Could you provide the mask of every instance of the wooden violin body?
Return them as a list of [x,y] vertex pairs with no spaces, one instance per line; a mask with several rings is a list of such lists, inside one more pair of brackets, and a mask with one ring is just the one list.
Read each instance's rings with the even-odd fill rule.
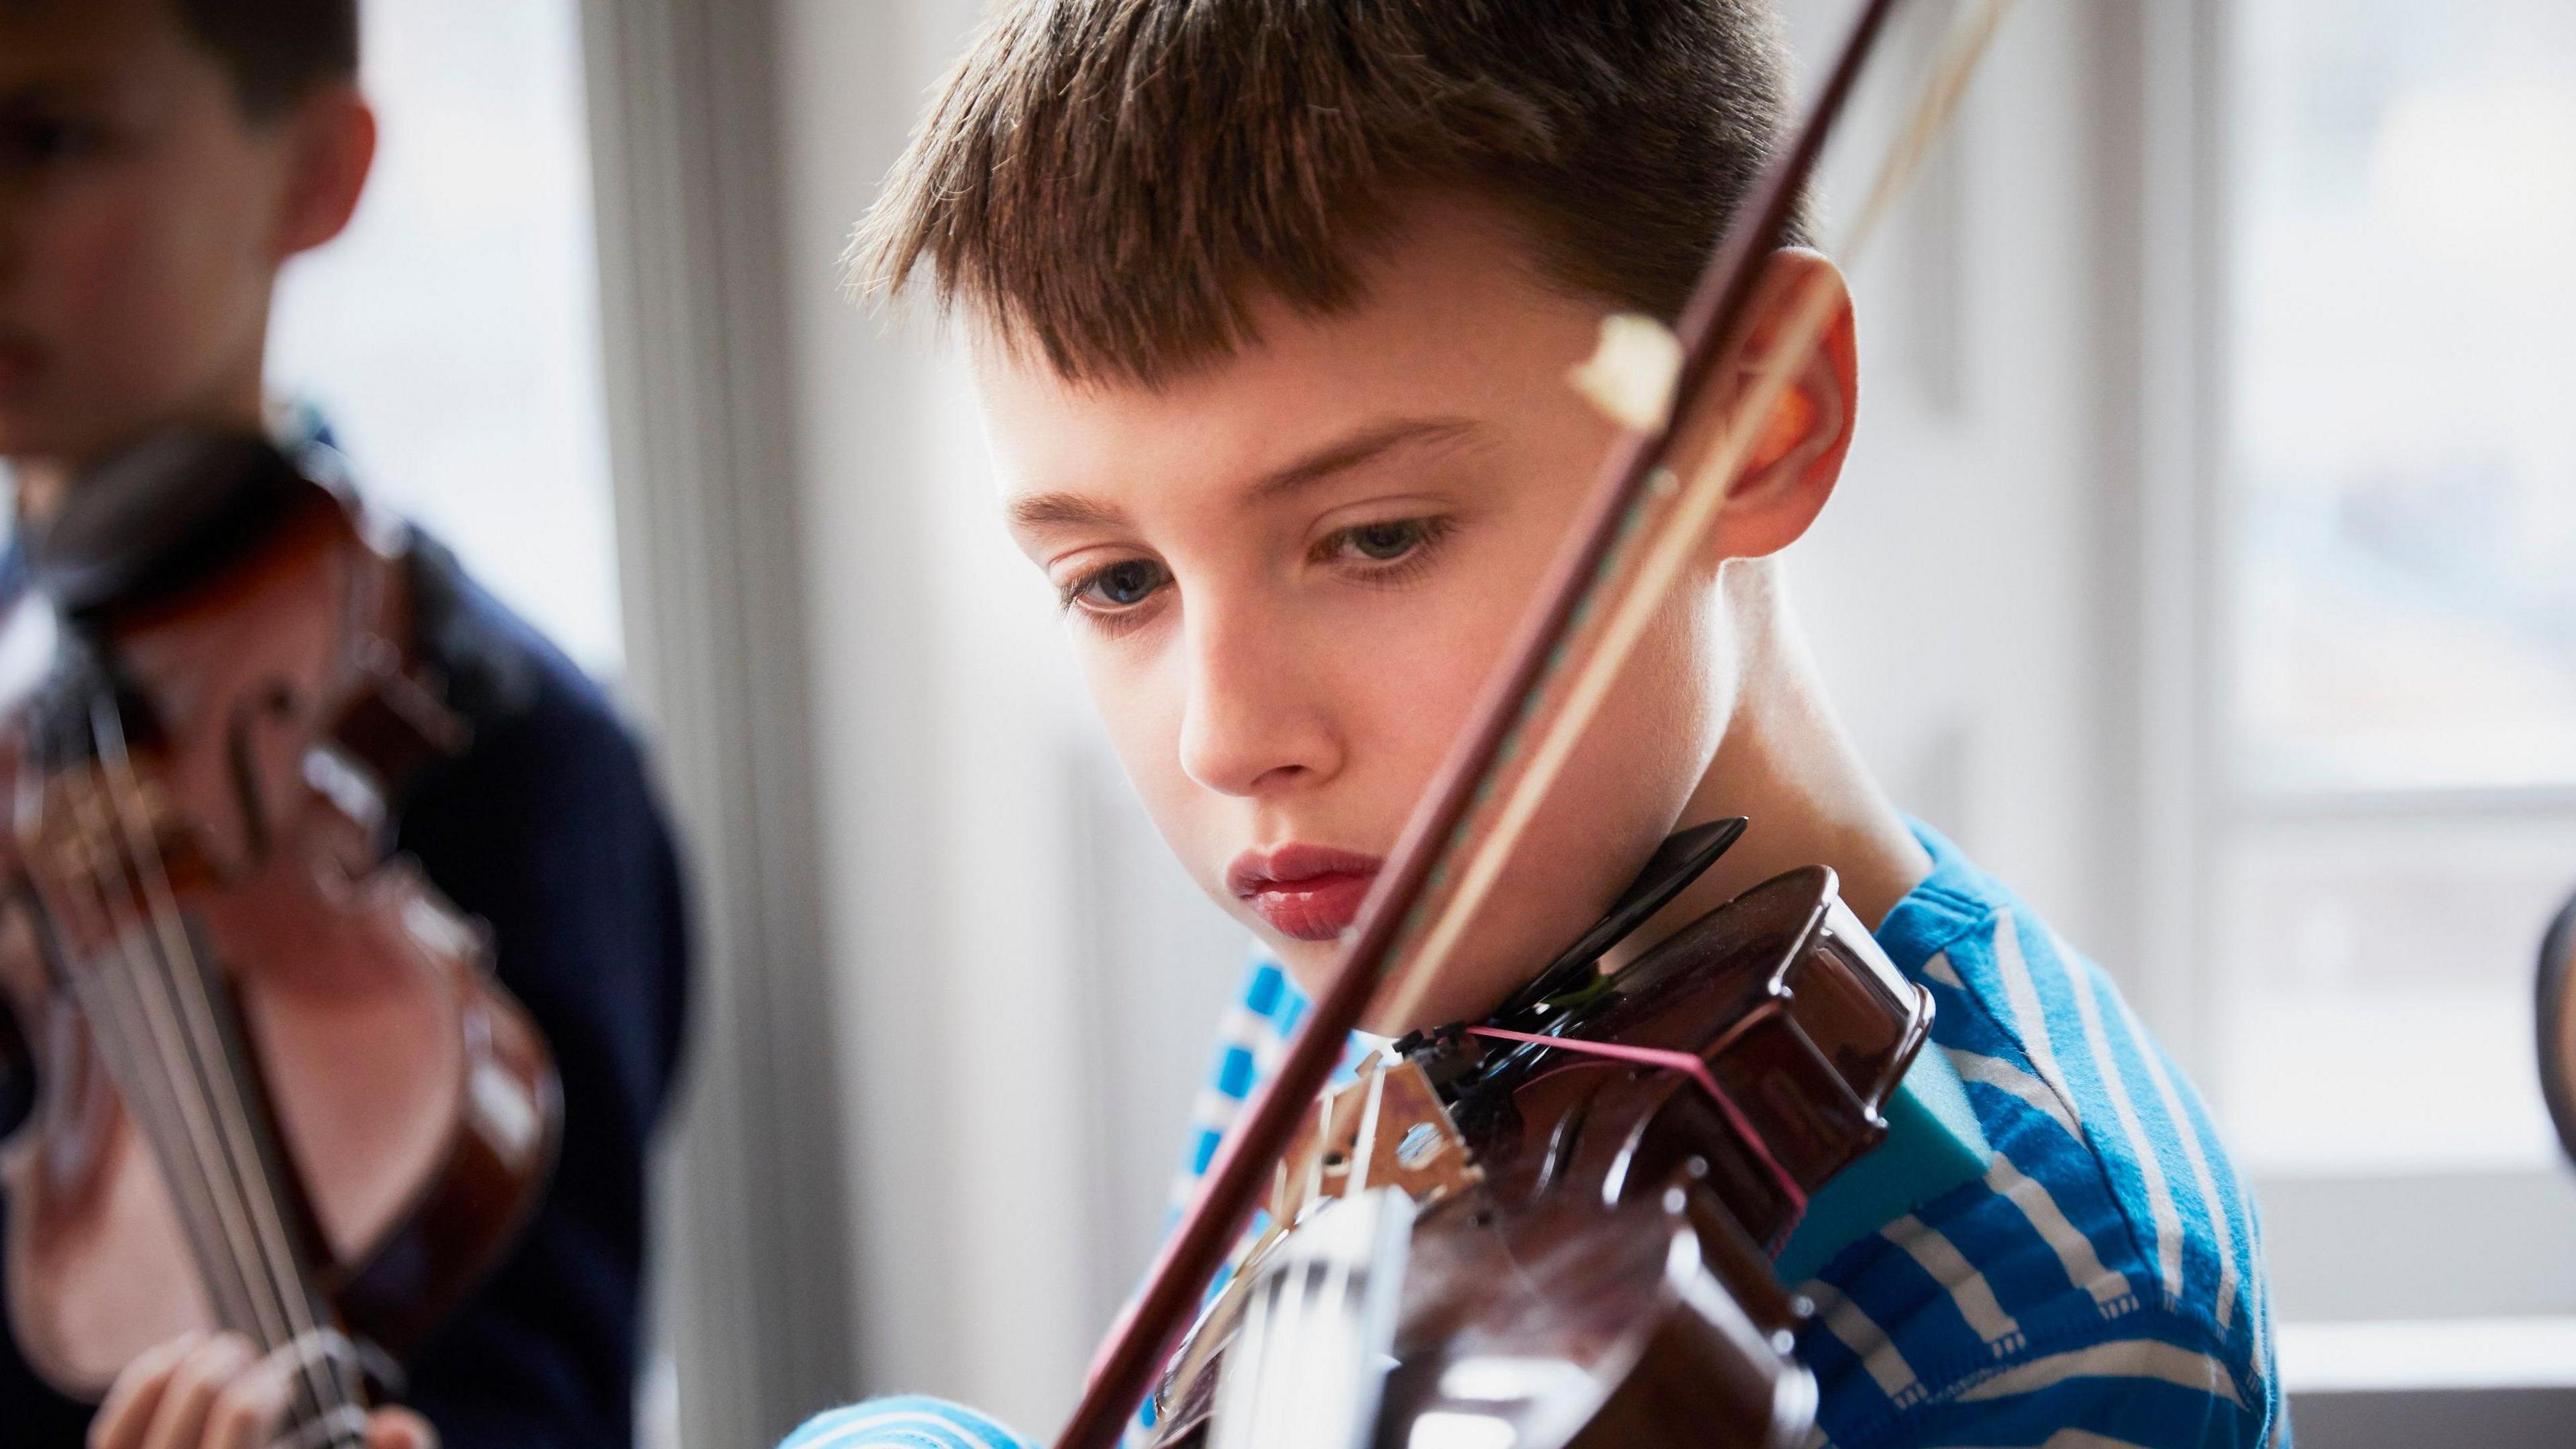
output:
[[[224,1328],[331,1363],[298,1407],[310,1419],[346,1418],[356,1375],[348,1336],[399,1354],[439,1320],[501,1251],[536,1200],[553,1162],[561,1099],[547,1048],[524,1012],[489,976],[484,937],[385,845],[387,803],[421,763],[461,746],[464,726],[440,701],[440,679],[415,653],[410,572],[351,502],[300,476],[261,444],[187,438],[129,464],[136,476],[88,485],[126,494],[85,500],[38,545],[37,585],[7,629],[56,633],[50,675],[9,713],[0,759],[13,828],[0,834],[0,988],[22,1025],[42,1083],[35,1115],[7,1152],[9,1316],[28,1360],[63,1391],[94,1396],[143,1348],[189,1329]],[[137,512],[199,514],[150,541],[141,559],[119,551]]]
[[[1330,1096],[1291,1149],[1270,1206],[1275,1228],[1186,1343],[1159,1397],[1161,1442],[1296,1446],[1482,1444],[1772,1446],[1798,1443],[1814,1414],[1814,1381],[1789,1355],[1804,1310],[1773,1279],[1769,1259],[1812,1192],[1884,1137],[1879,1106],[1910,1064],[1928,1029],[1929,996],[1901,978],[1836,896],[1833,872],[1815,866],[1774,879],[1683,929],[1571,1006],[1542,1005],[1506,1029],[1528,1041],[1445,1032]],[[1300,1251],[1299,1236],[1363,1205],[1346,1199],[1361,1176],[1375,1193],[1406,1198],[1404,1251]],[[1354,1395],[1331,1381],[1364,1369],[1314,1345],[1319,1320],[1360,1315],[1370,1293],[1394,1293],[1382,1347],[1383,1378]],[[1569,1038],[1702,1062],[1710,1082],[1636,1054],[1608,1060],[1551,1044]],[[1344,1400],[1375,1405],[1356,1435],[1329,1421]]]

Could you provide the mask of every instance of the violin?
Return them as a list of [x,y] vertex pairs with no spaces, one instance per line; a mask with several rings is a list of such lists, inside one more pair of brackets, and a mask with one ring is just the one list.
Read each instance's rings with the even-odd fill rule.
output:
[[1881,1108],[1927,1037],[1931,997],[1899,974],[1837,895],[1833,873],[1821,865],[1783,874],[1707,914],[1607,977],[1596,958],[1713,861],[1744,827],[1739,819],[1677,835],[1619,906],[1488,1026],[1413,1036],[1321,1100],[1281,1165],[1267,1210],[1274,1225],[1184,1343],[1156,1395],[1156,1446],[1510,1444],[1524,1448],[1674,1442],[1789,1447],[1812,1426],[1816,1386],[1790,1353],[1807,1309],[1775,1283],[1769,1262],[1813,1191],[1885,1138]]
[[[1833,320],[1833,297],[1818,290],[1788,297],[1772,348],[1683,464],[1676,405],[1699,399],[1744,344],[1752,302],[1897,0],[1866,0],[1801,124],[1719,241],[1674,330],[1646,318],[1608,318],[1602,352],[1578,377],[1623,429],[1583,512],[1480,702],[1404,831],[1280,1064],[1225,1138],[1193,1202],[1097,1359],[1057,1449],[1109,1449],[1150,1389],[1158,1443],[1237,1449],[1548,1449],[1571,1444],[1772,1446],[1799,1443],[1814,1418],[1815,1384],[1792,1356],[1805,1308],[1781,1289],[1770,1263],[1812,1193],[1885,1137],[1882,1104],[1926,1039],[1930,998],[1892,969],[1819,865],[1750,890],[1605,978],[1596,966],[1607,947],[1698,874],[1658,855],[1631,895],[1491,1020],[1408,1040],[1353,1087],[1318,1098],[1364,1012],[1407,1020],[1458,946],[1660,604],[1677,586],[1761,427]],[[1968,6],[1860,209],[1845,255],[1883,219],[1957,102],[2009,0]],[[1199,1304],[1265,1196],[1271,1227],[1203,1316]],[[1742,824],[1666,849],[1713,860]]]
[[30,588],[0,631],[0,658],[44,665],[0,717],[0,999],[40,1083],[32,1113],[1,1163],[11,1326],[31,1365],[62,1392],[94,1399],[142,1349],[190,1330],[226,1329],[293,1363],[292,1405],[280,1442],[312,1449],[360,1446],[370,1397],[399,1387],[399,1362],[493,1264],[537,1202],[557,1152],[562,1096],[547,1046],[523,1009],[492,978],[485,935],[388,846],[390,809],[421,765],[464,748],[468,730],[417,644],[425,602],[404,534],[257,439],[169,434],[96,468],[24,543]]

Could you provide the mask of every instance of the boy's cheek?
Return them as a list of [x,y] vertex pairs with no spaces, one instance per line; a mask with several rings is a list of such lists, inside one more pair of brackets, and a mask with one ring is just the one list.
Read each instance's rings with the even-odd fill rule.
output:
[[35,402],[56,426],[86,432],[151,389],[149,377],[173,340],[167,333],[156,340],[142,324],[157,288],[131,265],[132,243],[114,227],[101,225],[57,235],[37,257],[28,291],[34,313],[24,319],[45,351],[45,374]]
[[154,237],[152,207],[128,188],[90,187],[50,202],[29,223],[21,295],[31,314],[25,320],[41,330],[66,365],[82,359],[95,365],[118,355],[141,351],[134,335],[145,319],[161,316],[164,348],[186,320],[169,316],[169,244]]
[[1221,907],[1241,918],[1243,912],[1217,875],[1230,858],[1219,835],[1227,827],[1226,802],[1195,783],[1178,765],[1183,694],[1153,666],[1086,641],[1075,645],[1093,706],[1127,777],[1162,839],[1191,877]]
[[54,221],[34,255],[33,293],[51,312],[89,324],[76,331],[93,334],[102,322],[112,326],[120,300],[157,290],[138,262],[149,250],[130,208],[92,203]]

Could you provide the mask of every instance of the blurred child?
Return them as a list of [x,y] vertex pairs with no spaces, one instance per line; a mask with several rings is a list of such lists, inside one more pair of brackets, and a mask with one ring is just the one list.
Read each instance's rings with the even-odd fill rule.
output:
[[[22,517],[41,520],[89,466],[158,431],[181,426],[257,433],[269,425],[261,374],[273,288],[282,263],[337,236],[359,201],[374,151],[375,122],[357,87],[357,0],[0,0],[0,454],[14,474]],[[679,887],[669,838],[633,744],[592,682],[458,570],[434,541],[414,542],[447,607],[422,646],[445,666],[473,733],[465,753],[427,768],[395,811],[396,841],[454,904],[490,924],[500,976],[550,1040],[566,1094],[562,1162],[539,1211],[503,1265],[408,1364],[407,1410],[377,1416],[377,1444],[609,1449],[629,1445],[642,1252],[644,1151],[674,1068],[685,988]],[[228,1336],[170,1344],[129,1368],[100,1416],[48,1388],[0,1335],[0,1436],[14,1449],[71,1449],[90,1431],[101,1449],[266,1444],[285,1397],[283,1372]],[[307,431],[277,440],[323,467],[322,441]],[[24,583],[13,553],[0,575],[12,598]]]

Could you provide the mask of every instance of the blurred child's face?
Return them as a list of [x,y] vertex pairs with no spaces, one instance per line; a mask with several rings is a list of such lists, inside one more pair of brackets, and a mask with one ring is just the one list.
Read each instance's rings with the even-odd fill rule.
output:
[[[336,232],[363,181],[364,155],[347,178],[352,140],[373,141],[342,134],[317,147],[313,116],[300,112],[259,124],[245,117],[222,63],[195,44],[165,0],[0,0],[0,457],[81,462],[157,426],[180,423],[256,424],[266,321],[276,269],[287,256]],[[340,128],[364,121],[354,95],[335,98]]]
[[[1324,319],[1269,310],[1258,347],[1161,388],[1065,382],[1044,363],[989,344],[979,349],[978,384],[1016,541],[1057,587],[1086,678],[1125,766],[1169,844],[1211,898],[1264,937],[1310,990],[1319,985],[1376,872],[1479,696],[1597,476],[1615,429],[1565,381],[1597,341],[1600,307],[1546,286],[1527,269],[1523,249],[1479,209],[1428,208],[1371,271],[1369,301]],[[1716,588],[1678,591],[1460,953],[1412,1021],[1370,1020],[1387,1033],[1484,1014],[1602,912],[1686,811],[1733,709],[1732,631]],[[1769,552],[1787,539],[1723,516],[1705,584],[1728,553]]]

